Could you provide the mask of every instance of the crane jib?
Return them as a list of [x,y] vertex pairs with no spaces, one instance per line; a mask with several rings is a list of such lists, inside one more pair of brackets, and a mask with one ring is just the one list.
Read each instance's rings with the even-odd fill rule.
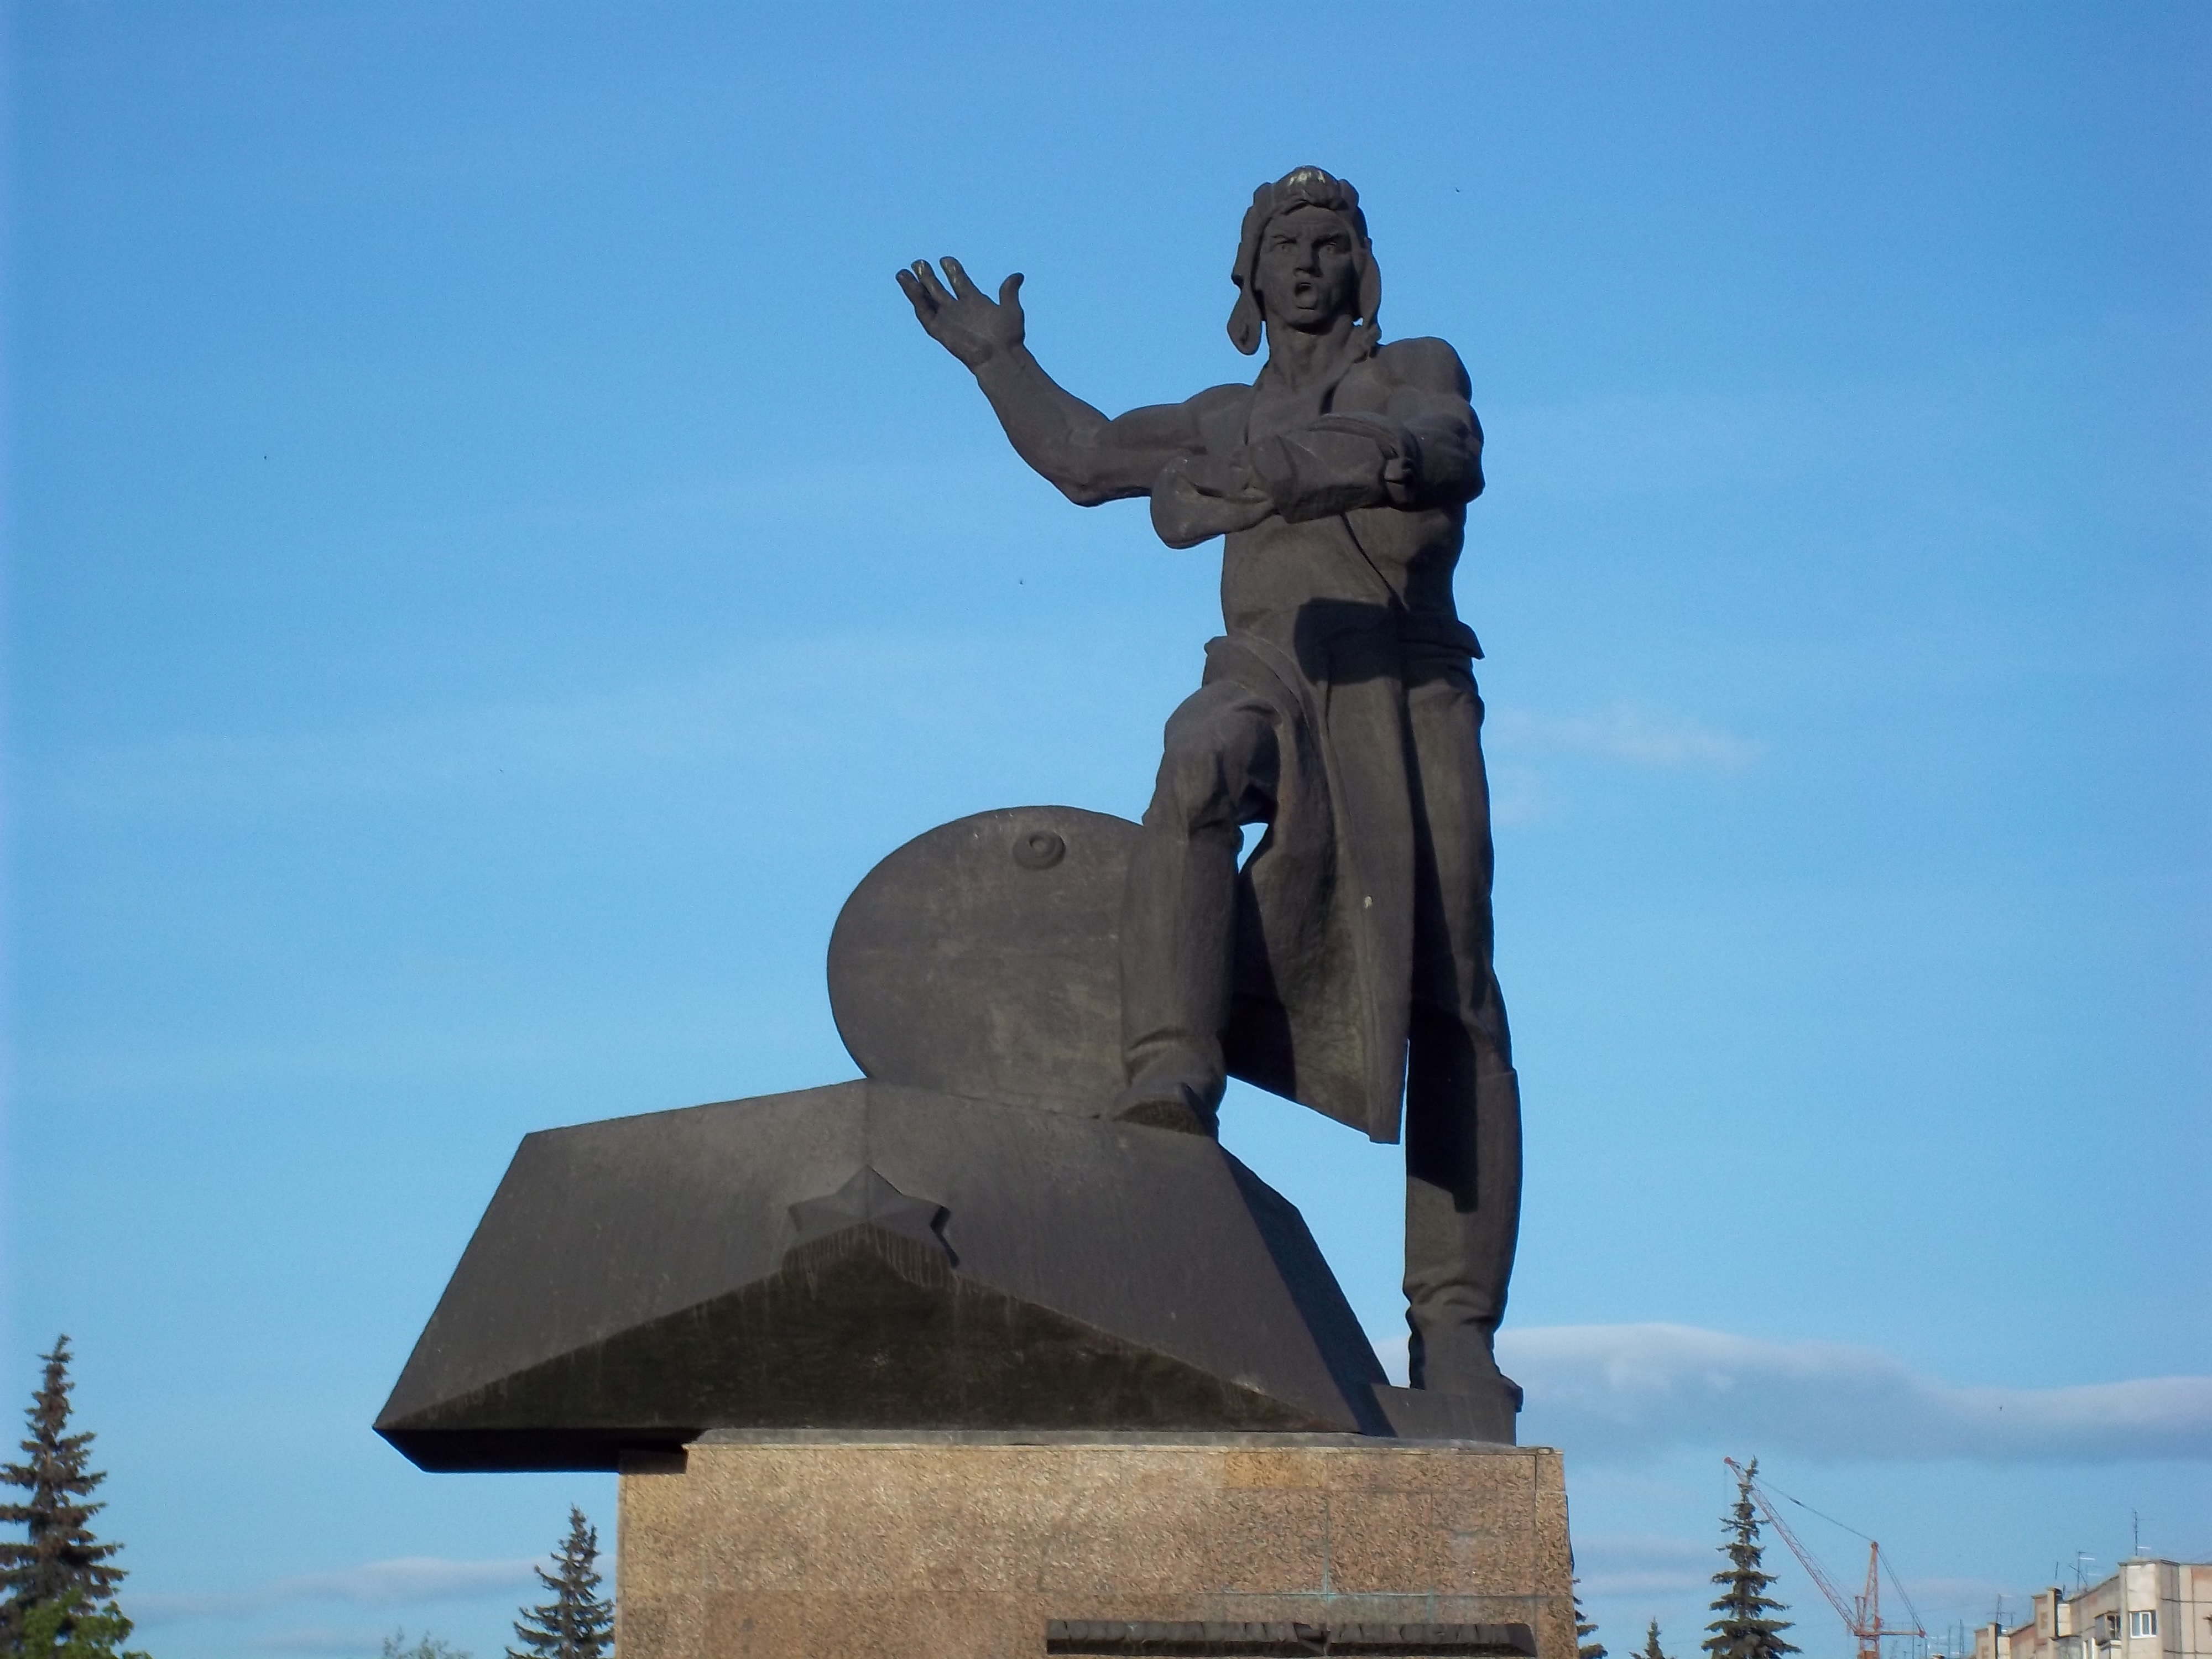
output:
[[1881,1659],[1881,1643],[1884,1637],[1924,1637],[1926,1632],[1910,1597],[1891,1571],[1891,1581],[1914,1617],[1911,1626],[1883,1625],[1880,1606],[1880,1578],[1889,1569],[1881,1557],[1879,1542],[1870,1538],[1865,1589],[1847,1602],[1845,1596],[1777,1511],[1765,1490],[1758,1484],[1747,1470],[1730,1457],[1724,1460],[1765,1520],[1790,1549],[1858,1643],[1858,1659]]

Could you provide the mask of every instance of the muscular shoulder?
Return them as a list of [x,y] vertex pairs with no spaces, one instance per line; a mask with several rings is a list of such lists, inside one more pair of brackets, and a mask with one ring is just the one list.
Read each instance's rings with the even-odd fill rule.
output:
[[1195,428],[1201,447],[1209,453],[1228,453],[1244,441],[1247,420],[1255,391],[1252,386],[1232,384],[1213,386],[1198,393],[1183,405]]
[[1255,393],[1255,388],[1251,384],[1232,383],[1206,388],[1188,399],[1183,406],[1200,421],[1232,410],[1241,411],[1248,406]]
[[1382,377],[1389,383],[1453,396],[1463,400],[1470,397],[1471,383],[1455,349],[1442,338],[1421,337],[1388,343],[1377,348],[1372,361]]

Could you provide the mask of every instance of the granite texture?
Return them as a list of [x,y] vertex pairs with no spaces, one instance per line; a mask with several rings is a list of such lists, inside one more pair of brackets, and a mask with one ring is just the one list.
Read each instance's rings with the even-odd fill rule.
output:
[[1552,1449],[1312,1435],[1096,1436],[884,1435],[853,1439],[756,1433],[708,1437],[681,1455],[627,1462],[620,1481],[618,1646],[625,1659],[1001,1659],[1043,1654],[1048,1622],[1116,1620],[1230,1624],[1528,1626],[1540,1659],[1573,1659],[1571,1573],[1561,1457]]

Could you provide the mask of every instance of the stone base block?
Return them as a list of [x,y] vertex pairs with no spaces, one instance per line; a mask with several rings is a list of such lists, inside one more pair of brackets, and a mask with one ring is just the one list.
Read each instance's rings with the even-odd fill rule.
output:
[[1561,1456],[1547,1448],[1268,1432],[1146,1436],[720,1431],[673,1455],[627,1460],[620,1480],[617,1650],[631,1659],[1012,1659],[1052,1653],[1486,1655],[1574,1659],[1570,1561]]

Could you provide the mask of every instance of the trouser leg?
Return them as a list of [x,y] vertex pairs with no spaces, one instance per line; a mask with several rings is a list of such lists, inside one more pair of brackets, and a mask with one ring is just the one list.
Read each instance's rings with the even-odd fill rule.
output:
[[1243,823],[1264,820],[1273,811],[1277,750],[1273,711],[1231,684],[1217,683],[1188,698],[1168,721],[1163,763],[1128,872],[1120,929],[1126,1079],[1115,1115],[1142,1121],[1212,1131],[1226,1079],[1220,1041],[1232,994],[1238,859]]
[[1492,964],[1492,849],[1487,788],[1480,743],[1482,708],[1469,675],[1457,669],[1426,676],[1407,687],[1416,795],[1416,926],[1407,1099],[1407,1186],[1406,1276],[1413,1384],[1472,1392],[1499,1385],[1492,1343],[1504,1308],[1518,1230],[1522,1170],[1519,1098],[1505,1015]]

